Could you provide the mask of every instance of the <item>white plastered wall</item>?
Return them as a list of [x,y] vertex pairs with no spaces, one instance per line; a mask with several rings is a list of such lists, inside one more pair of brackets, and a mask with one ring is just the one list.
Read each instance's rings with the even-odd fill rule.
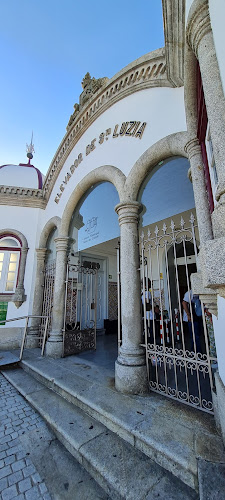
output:
[[[137,159],[151,146],[162,138],[174,133],[186,130],[186,121],[185,117],[183,88],[165,88],[154,88],[141,91],[131,95],[120,101],[112,106],[93,123],[84,134],[74,148],[68,157],[56,181],[47,206],[42,219],[42,228],[51,217],[57,215],[61,217],[66,204],[76,185],[90,172],[96,168],[106,165],[111,165],[117,167],[127,176]],[[141,139],[127,136],[112,138],[113,131],[116,124],[120,125],[124,122],[133,120],[143,122],[148,122]],[[72,175],[65,188],[58,204],[54,200],[58,193],[60,193],[60,186],[63,182],[67,173],[70,172],[70,167],[81,152],[83,156],[83,160]],[[99,144],[99,135],[111,127],[111,133],[107,141],[105,139],[103,144]],[[96,149],[86,156],[86,147],[95,138]]]

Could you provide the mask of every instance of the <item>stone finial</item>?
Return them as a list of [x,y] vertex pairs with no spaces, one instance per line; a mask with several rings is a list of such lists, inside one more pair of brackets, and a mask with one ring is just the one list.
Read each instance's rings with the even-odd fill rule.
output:
[[86,102],[103,86],[105,85],[108,80],[109,79],[105,77],[103,78],[95,79],[93,76],[92,79],[90,73],[86,73],[86,74],[82,82],[83,91],[80,96],[79,100],[80,108],[81,109]]
[[102,87],[107,83],[108,79],[107,77],[96,79],[94,77],[92,78],[89,72],[87,72],[83,79],[81,83],[83,90],[83,91],[80,95],[79,100],[79,104],[76,103],[74,106],[74,111],[72,115],[71,114],[67,127],[67,131],[72,126],[78,115],[87,101],[89,101],[94,94]]
[[87,72],[83,79],[81,83],[83,89],[84,89],[90,84],[92,79],[91,80],[91,76],[89,72]]

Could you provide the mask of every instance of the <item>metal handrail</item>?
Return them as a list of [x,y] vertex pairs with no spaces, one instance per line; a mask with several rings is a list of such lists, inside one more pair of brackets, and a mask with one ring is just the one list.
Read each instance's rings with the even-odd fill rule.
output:
[[41,356],[43,356],[46,341],[47,333],[48,320],[49,320],[48,316],[30,315],[29,315],[21,317],[13,318],[6,320],[2,320],[1,319],[0,324],[3,323],[4,324],[8,322],[16,321],[24,319],[26,320],[23,334],[21,347],[19,360],[23,359],[22,358],[24,348],[27,334],[28,323],[30,318],[45,318],[46,320],[45,326],[44,333],[43,337],[39,336],[32,337],[43,341],[42,342]]

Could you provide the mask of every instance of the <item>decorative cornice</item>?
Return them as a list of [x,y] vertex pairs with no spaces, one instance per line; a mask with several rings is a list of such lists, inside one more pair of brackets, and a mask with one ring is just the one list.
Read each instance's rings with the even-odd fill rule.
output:
[[162,0],[163,10],[164,26],[165,46],[167,73],[168,78],[174,87],[179,87],[184,85],[184,57],[185,35],[185,0]]
[[43,190],[39,189],[8,186],[2,185],[0,188],[0,205],[6,205],[26,207],[39,208],[45,209],[47,202],[43,196]]
[[67,252],[68,250],[68,246],[70,243],[71,238],[67,237],[56,237],[54,240],[56,248],[56,252]]
[[48,249],[46,248],[36,248],[36,253],[37,261],[43,262],[45,260],[46,254],[48,251]]
[[44,192],[44,196],[48,200],[56,180],[68,156],[76,144],[84,133],[97,118],[109,108],[117,102],[135,92],[149,88],[163,86],[172,87],[167,77],[166,70],[165,49],[163,48],[145,55],[128,65],[118,73],[102,88],[98,90],[77,115],[71,126],[64,137],[52,161],[46,176],[43,188]]
[[208,6],[208,0],[195,0],[192,5],[190,9],[187,24],[186,30],[187,42],[197,57],[198,55],[198,50],[199,44],[204,36],[211,31],[211,27],[209,11]]
[[119,226],[120,225],[130,223],[138,223],[139,217],[140,212],[142,208],[142,204],[138,202],[134,201],[132,202],[128,201],[130,202],[123,202],[116,205],[115,210],[118,215]]

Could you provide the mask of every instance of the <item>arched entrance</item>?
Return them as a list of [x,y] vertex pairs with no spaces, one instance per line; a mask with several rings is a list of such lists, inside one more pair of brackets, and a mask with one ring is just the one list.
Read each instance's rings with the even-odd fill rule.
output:
[[146,179],[140,191],[139,198],[143,206],[141,217],[142,226],[140,238],[141,276],[143,314],[143,344],[146,350],[146,359],[150,389],[212,413],[212,400],[211,391],[213,384],[211,368],[213,357],[209,346],[204,307],[197,296],[193,296],[191,288],[190,275],[197,270],[196,265],[198,257],[198,244],[199,240],[192,187],[187,177],[189,166],[187,159],[176,157],[160,162]]
[[108,335],[111,326],[115,335],[117,331],[118,307],[115,297],[117,298],[117,253],[116,248],[119,236],[119,227],[117,217],[114,208],[119,199],[116,189],[110,182],[102,182],[90,188],[81,199],[73,212],[70,223],[69,230],[70,241],[69,245],[66,284],[64,323],[64,355],[81,352],[85,350],[96,349],[96,337]]

